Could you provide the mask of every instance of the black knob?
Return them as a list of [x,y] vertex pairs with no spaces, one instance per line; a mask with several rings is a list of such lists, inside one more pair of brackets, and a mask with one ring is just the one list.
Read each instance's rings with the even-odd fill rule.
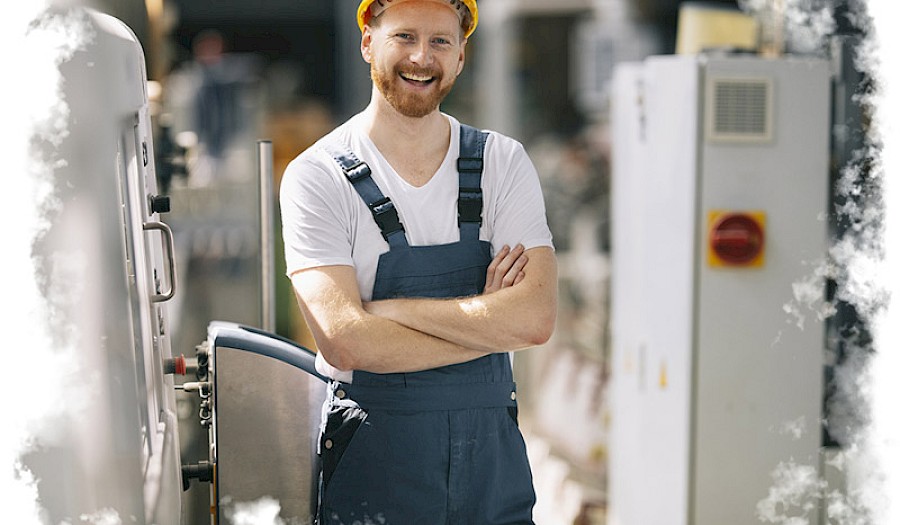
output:
[[150,197],[150,205],[151,213],[165,213],[170,212],[170,198],[167,196],[156,195]]
[[212,482],[213,478],[213,465],[207,461],[201,461],[197,464],[186,464],[182,465],[182,478],[183,490],[188,490],[190,485],[190,479],[196,479],[202,482]]

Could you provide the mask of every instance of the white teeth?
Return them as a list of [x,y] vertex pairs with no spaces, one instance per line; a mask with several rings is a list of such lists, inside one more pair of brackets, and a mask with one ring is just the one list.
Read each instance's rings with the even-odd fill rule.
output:
[[421,76],[413,74],[402,73],[401,76],[406,79],[415,81],[424,82],[429,81],[433,79],[433,77],[427,76]]

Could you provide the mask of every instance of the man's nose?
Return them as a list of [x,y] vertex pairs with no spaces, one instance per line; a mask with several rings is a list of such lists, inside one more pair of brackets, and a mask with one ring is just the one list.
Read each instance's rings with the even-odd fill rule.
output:
[[428,41],[422,41],[417,44],[410,57],[411,61],[417,64],[426,65],[430,63],[432,59],[432,54]]

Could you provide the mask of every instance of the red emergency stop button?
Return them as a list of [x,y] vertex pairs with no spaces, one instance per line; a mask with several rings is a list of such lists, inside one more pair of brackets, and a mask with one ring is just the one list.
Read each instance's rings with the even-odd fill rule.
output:
[[764,261],[765,231],[765,214],[761,212],[739,212],[713,211],[709,216],[708,260],[710,265],[714,267],[761,267]]

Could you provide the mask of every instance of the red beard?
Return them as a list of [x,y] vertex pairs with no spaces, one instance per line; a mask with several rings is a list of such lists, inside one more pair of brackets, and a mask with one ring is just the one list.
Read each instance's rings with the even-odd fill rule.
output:
[[[443,85],[443,76],[438,69],[408,67],[402,68],[398,66],[389,72],[376,67],[373,62],[371,69],[371,75],[373,82],[392,107],[404,116],[415,118],[421,118],[435,111],[451,90],[455,82],[455,78]],[[417,91],[414,86],[402,85],[410,82],[400,76],[400,70],[419,76],[433,77],[425,90]]]

